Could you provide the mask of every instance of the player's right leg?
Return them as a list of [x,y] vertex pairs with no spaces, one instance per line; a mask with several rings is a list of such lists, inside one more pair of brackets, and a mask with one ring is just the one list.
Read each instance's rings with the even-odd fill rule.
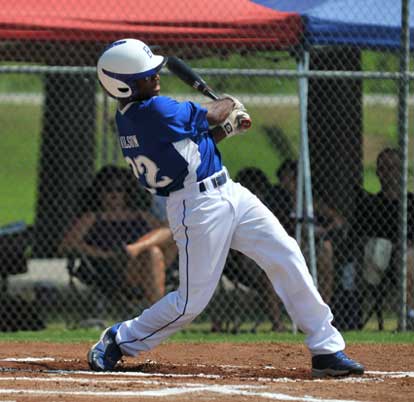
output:
[[[338,353],[346,347],[342,336],[331,323],[333,318],[330,308],[322,299],[313,282],[304,258],[296,241],[288,235],[275,216],[251,193],[237,184],[233,184],[239,188],[238,214],[236,218],[238,222],[231,247],[245,254],[254,260],[267,274],[275,290],[283,302],[287,311],[292,319],[307,336],[306,343],[313,356],[313,363],[314,375],[327,375],[362,374],[364,369],[361,365]],[[314,357],[324,355],[324,358]]]

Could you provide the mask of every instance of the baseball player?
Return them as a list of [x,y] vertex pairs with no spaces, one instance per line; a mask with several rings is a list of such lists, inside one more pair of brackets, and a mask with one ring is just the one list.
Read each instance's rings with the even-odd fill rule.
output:
[[306,343],[312,355],[312,372],[314,377],[363,374],[365,367],[344,355],[344,338],[331,323],[333,317],[314,285],[297,242],[288,235],[277,219],[257,197],[238,183],[232,181],[222,161],[216,144],[226,138],[239,134],[244,131],[239,125],[240,119],[251,119],[242,103],[232,96],[201,105],[191,101],[180,102],[160,94],[160,77],[158,73],[166,61],[165,57],[154,54],[145,43],[134,39],[122,39],[111,44],[101,55],[97,64],[97,72],[100,83],[108,94],[119,101],[116,120],[123,155],[141,184],[152,193],[167,198],[167,212],[170,229],[179,250],[179,288],[165,296],[137,317],[114,325],[104,331],[100,339],[88,352],[88,362],[92,370],[104,371],[113,369],[122,356],[135,356],[156,346],[197,317],[207,305],[218,283],[230,249],[238,250],[254,260],[266,273],[294,323],[307,335]]

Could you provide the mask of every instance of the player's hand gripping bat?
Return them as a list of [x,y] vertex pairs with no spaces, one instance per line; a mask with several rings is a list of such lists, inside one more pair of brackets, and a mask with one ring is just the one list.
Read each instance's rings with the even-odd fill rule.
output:
[[[169,56],[166,65],[168,69],[184,82],[195,89],[200,92],[204,95],[214,100],[220,99],[218,95],[209,87],[205,80],[188,65],[184,61],[179,58],[175,56]],[[239,124],[242,129],[247,129],[251,127],[251,120],[242,118],[239,123]]]

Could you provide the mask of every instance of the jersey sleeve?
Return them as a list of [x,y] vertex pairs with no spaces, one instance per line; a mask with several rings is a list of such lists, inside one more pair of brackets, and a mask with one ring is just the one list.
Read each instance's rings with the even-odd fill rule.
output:
[[154,113],[158,128],[154,134],[158,136],[160,141],[165,142],[175,142],[187,138],[194,138],[208,133],[209,126],[206,116],[208,111],[199,104],[191,101],[179,102],[171,98],[163,96],[159,96],[153,99],[151,107],[153,113]]

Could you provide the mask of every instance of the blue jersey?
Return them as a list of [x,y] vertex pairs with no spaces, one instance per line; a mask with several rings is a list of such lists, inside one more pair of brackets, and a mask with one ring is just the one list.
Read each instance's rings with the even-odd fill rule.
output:
[[191,101],[179,102],[171,98],[163,96],[156,96],[147,100],[129,103],[122,109],[117,111],[116,118],[120,143],[124,157],[131,166],[135,175],[143,186],[153,193],[163,196],[167,196],[172,192],[183,188],[187,184],[198,182],[222,169],[221,156],[211,135],[207,119],[207,110],[200,105]]

